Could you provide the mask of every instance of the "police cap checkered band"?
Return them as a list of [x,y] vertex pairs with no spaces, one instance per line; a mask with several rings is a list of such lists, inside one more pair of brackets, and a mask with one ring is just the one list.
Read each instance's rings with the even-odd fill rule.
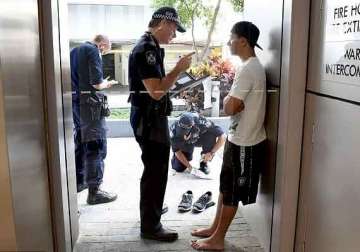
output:
[[175,22],[179,22],[179,19],[176,17],[174,17],[171,15],[155,14],[153,15],[153,19],[165,19],[170,20]]

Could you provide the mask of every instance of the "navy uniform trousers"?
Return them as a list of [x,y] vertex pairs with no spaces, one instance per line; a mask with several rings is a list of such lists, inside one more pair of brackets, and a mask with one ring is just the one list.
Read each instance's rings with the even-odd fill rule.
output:
[[[73,95],[72,99],[73,109],[74,133],[75,154],[77,185],[88,184],[89,188],[97,188],[102,182],[104,166],[104,160],[107,154],[107,148],[106,135],[104,130],[105,120],[101,119],[96,122],[90,122],[86,118],[90,108],[87,106],[81,105],[80,86],[81,83],[86,83],[85,87],[93,91],[93,87],[87,83],[98,83],[102,81],[102,61],[99,55],[99,50],[95,44],[87,42],[71,50],[70,55],[71,74]],[[93,64],[87,64],[90,60]],[[96,137],[93,136],[94,132],[96,133]],[[95,132],[102,132],[99,134]]]
[[104,170],[104,160],[107,154],[107,142],[106,138],[98,139],[90,141],[85,141],[81,134],[80,117],[80,107],[77,101],[73,101],[73,105],[74,131],[75,154],[76,172],[77,185],[86,184],[90,187],[98,188],[102,182]]
[[168,174],[168,167],[170,150],[170,146],[165,144],[149,140],[145,140],[140,137],[135,137],[142,151],[141,157],[144,167],[143,173],[141,178],[140,187],[140,206],[141,228],[141,232],[155,232],[162,227],[160,222],[163,202],[166,189]]

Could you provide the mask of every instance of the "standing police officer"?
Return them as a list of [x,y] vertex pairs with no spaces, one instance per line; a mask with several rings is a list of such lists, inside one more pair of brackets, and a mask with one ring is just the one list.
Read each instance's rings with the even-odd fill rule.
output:
[[179,237],[176,232],[163,227],[160,221],[162,208],[167,181],[170,149],[170,141],[167,116],[171,114],[172,106],[169,95],[167,92],[175,83],[181,72],[185,71],[190,66],[192,53],[181,58],[177,63],[173,70],[166,74],[164,68],[164,49],[160,48],[160,44],[168,44],[172,39],[176,37],[176,30],[180,32],[185,32],[185,29],[180,25],[177,12],[174,8],[168,7],[163,7],[155,11],[149,24],[149,29],[139,40],[132,51],[129,57],[129,81],[131,108],[130,122],[133,129],[136,140],[140,146],[142,153],[141,157],[143,162],[144,168],[141,180],[140,189],[141,238],[152,239],[162,241],[174,241]]
[[111,49],[110,39],[103,35],[97,35],[92,42],[86,42],[75,48],[70,52],[71,64],[71,71],[73,95],[73,117],[75,129],[74,131],[76,168],[78,192],[89,187],[87,203],[92,205],[110,202],[116,199],[117,195],[106,192],[99,189],[102,182],[104,169],[104,160],[107,154],[107,147],[105,118],[109,113],[107,106],[106,96],[100,90],[111,87],[114,81],[108,81],[103,79],[102,63],[101,54]]

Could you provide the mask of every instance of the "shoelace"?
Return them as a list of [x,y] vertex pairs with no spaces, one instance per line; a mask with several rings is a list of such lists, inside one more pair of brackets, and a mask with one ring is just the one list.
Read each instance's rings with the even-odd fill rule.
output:
[[182,200],[184,203],[188,203],[191,202],[191,195],[189,194],[184,194]]
[[203,195],[198,199],[197,203],[206,204],[208,201],[209,197],[206,193],[205,195]]

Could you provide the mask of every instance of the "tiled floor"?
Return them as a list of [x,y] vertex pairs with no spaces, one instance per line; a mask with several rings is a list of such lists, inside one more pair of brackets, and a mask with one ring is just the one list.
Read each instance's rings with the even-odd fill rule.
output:
[[[140,151],[134,139],[130,138],[108,139],[108,156],[106,160],[106,164],[103,189],[118,193],[117,201],[107,204],[95,206],[86,205],[87,192],[80,193],[78,197],[79,202],[80,218],[80,236],[75,251],[193,251],[189,244],[191,237],[190,232],[193,228],[206,226],[210,223],[216,211],[216,206],[210,208],[201,214],[185,213],[177,213],[177,206],[183,193],[188,190],[193,190],[194,200],[207,191],[212,191],[215,203],[218,196],[218,180],[221,163],[221,153],[219,153],[210,164],[212,180],[204,180],[196,178],[189,174],[175,174],[170,170],[165,200],[170,211],[163,215],[162,222],[165,226],[175,229],[179,232],[180,239],[173,243],[163,243],[140,239],[139,232],[139,182],[142,170],[142,166],[140,158]],[[226,246],[225,251],[237,251],[264,252],[257,239],[252,234],[249,226],[239,210],[235,220],[231,226],[226,238]],[[192,164],[196,166],[198,162],[200,150],[196,150]]]

